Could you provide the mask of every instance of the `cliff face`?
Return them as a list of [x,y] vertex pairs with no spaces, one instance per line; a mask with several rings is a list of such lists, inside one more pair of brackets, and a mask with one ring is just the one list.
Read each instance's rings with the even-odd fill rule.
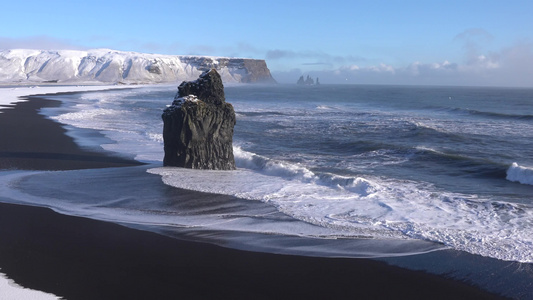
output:
[[263,60],[244,59],[243,62],[244,68],[249,71],[248,76],[244,82],[253,83],[259,82],[262,83],[276,83],[275,79],[271,75],[270,71],[267,66],[266,62]]
[[163,162],[165,166],[172,166],[197,169],[235,170],[235,164],[232,145],[233,129],[236,122],[236,116],[232,105],[225,102],[225,98],[223,84],[220,76],[214,68],[203,73],[197,81],[183,82],[178,88],[178,92],[171,106],[165,109],[162,115],[164,123],[163,133],[165,154]]
[[241,73],[241,78],[240,82],[245,83],[276,83],[269,70],[265,61],[265,60],[234,58],[219,58],[215,60],[211,58],[195,57],[185,57],[181,60],[198,66],[199,70],[207,71],[213,68],[219,70],[226,68]]
[[102,49],[83,51],[73,51],[69,50],[51,51],[17,49],[0,51],[0,83],[8,84],[41,83],[109,83],[143,84],[173,82],[195,79],[206,70],[216,69],[225,83],[275,83],[264,60],[236,58],[189,56],[176,56],[125,52]]

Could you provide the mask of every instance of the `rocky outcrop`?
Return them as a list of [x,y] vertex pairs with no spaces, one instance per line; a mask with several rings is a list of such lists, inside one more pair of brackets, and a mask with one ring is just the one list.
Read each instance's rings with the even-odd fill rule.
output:
[[243,67],[247,72],[247,76],[243,78],[243,82],[248,83],[277,83],[275,79],[272,76],[264,60],[243,59]]
[[265,60],[237,58],[222,58],[200,57],[181,57],[182,62],[189,64],[198,66],[198,70],[205,71],[212,69],[217,69],[219,72],[226,69],[231,70],[236,74],[240,74],[240,83],[262,83],[273,84],[277,83],[275,79],[272,76],[266,64]]
[[297,82],[298,85],[319,85],[319,79],[317,76],[316,82],[308,75],[306,79],[304,81],[304,76],[302,75]]
[[178,92],[171,106],[165,109],[162,115],[164,123],[163,133],[164,143],[164,165],[197,169],[235,170],[235,164],[232,145],[233,131],[236,120],[235,112],[231,104],[225,102],[224,88],[221,77],[214,68],[203,73],[196,81],[184,82],[178,87]]

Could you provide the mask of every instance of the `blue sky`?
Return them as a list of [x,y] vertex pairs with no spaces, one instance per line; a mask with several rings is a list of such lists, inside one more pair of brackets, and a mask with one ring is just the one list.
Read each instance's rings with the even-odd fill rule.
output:
[[281,82],[295,82],[301,74],[320,78],[322,83],[408,84],[457,85],[533,86],[533,0],[484,1],[452,0],[440,1],[380,0],[364,1],[313,0],[303,1],[279,0],[261,1],[174,1],[153,0],[125,1],[121,0],[105,1],[41,1],[27,0],[3,3],[4,14],[0,20],[0,48],[79,49],[101,48],[162,54],[226,56],[265,59],[276,79]]

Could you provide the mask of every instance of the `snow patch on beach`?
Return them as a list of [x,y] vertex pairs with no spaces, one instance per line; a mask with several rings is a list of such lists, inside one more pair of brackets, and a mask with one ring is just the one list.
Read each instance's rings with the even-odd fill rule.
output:
[[25,288],[18,285],[14,282],[6,277],[4,273],[0,273],[0,298],[4,300],[18,300],[22,299],[43,300],[56,300],[61,298],[52,294],[42,292]]
[[43,86],[21,87],[6,87],[0,88],[0,113],[5,109],[9,109],[9,107],[3,107],[12,105],[18,102],[27,101],[21,97],[24,97],[33,95],[50,94],[69,92],[73,92],[92,91],[125,88],[133,88],[130,86],[127,87],[123,86],[106,86],[101,85],[97,86]]

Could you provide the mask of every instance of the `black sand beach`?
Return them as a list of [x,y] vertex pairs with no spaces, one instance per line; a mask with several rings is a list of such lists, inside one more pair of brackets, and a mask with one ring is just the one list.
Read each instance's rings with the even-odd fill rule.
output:
[[[422,272],[408,270],[367,259],[348,259],[320,258],[260,253],[229,249],[209,244],[179,240],[110,223],[58,214],[49,209],[0,203],[0,269],[20,285],[56,294],[67,299],[331,299],[500,299],[465,283]],[[60,170],[130,166],[139,163],[100,152],[89,152],[77,146],[60,125],[37,114],[39,108],[50,105],[59,105],[59,102],[33,98],[28,102],[20,102],[0,115],[0,169]]]
[[89,168],[97,168],[139,165],[139,162],[111,156],[102,152],[93,152],[81,149],[73,140],[65,134],[66,130],[57,123],[38,114],[38,110],[42,107],[56,107],[60,105],[60,101],[31,97],[32,101],[20,102],[14,105],[14,109],[3,109],[0,119],[0,123],[2,142],[0,146],[0,169],[52,170],[67,170]]

